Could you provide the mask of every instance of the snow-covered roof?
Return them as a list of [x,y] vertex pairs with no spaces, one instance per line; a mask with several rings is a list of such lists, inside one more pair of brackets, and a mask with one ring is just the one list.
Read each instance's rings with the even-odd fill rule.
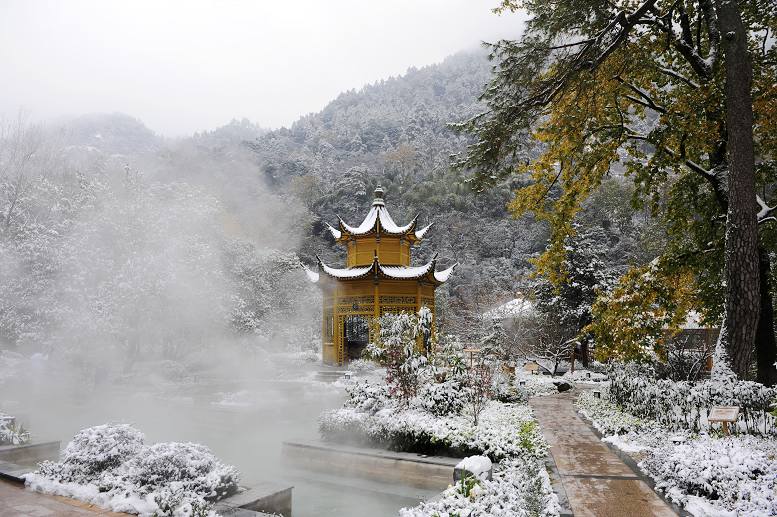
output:
[[420,230],[416,231],[417,220],[417,216],[409,223],[403,226],[398,225],[391,216],[385,206],[384,195],[384,191],[380,185],[374,191],[375,197],[370,210],[362,223],[357,226],[352,226],[348,224],[340,218],[338,218],[339,230],[327,224],[328,229],[335,239],[338,240],[342,238],[344,233],[350,236],[356,236],[377,233],[381,233],[393,235],[409,235],[416,240],[420,240],[428,230],[431,224]]
[[514,318],[529,315],[534,311],[534,305],[531,301],[524,298],[515,298],[483,313],[485,317],[498,320],[510,318]]
[[321,272],[332,278],[343,280],[350,280],[376,276],[389,279],[424,279],[436,284],[441,284],[447,281],[456,266],[456,264],[444,270],[436,271],[436,255],[431,261],[424,265],[418,266],[382,266],[376,256],[371,265],[346,268],[335,268],[327,265],[318,258],[318,273],[305,268],[309,279],[315,283],[319,282]]
[[332,235],[336,240],[341,238],[342,234],[339,230],[335,228],[331,225],[329,223],[325,223],[328,229]]

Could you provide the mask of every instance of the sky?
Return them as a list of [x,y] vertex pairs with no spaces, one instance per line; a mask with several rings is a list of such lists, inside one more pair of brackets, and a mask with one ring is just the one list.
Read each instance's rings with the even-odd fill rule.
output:
[[165,136],[182,136],[224,125],[232,119],[247,118],[265,128],[287,126],[302,115],[318,111],[341,92],[406,72],[407,68],[433,64],[458,51],[477,47],[480,42],[518,36],[522,25],[521,14],[496,15],[491,12],[499,0],[298,0],[294,1],[230,0],[214,1],[0,0],[0,115],[13,116],[21,110],[32,120],[47,120],[86,113],[122,112],[138,118],[154,131]]

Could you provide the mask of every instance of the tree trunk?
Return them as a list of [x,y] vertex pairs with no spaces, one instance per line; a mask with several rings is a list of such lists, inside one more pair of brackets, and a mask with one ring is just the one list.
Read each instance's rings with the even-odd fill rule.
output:
[[752,66],[747,46],[747,35],[737,0],[716,0],[716,8],[720,30],[724,41],[726,82],[725,89],[728,162],[729,166],[725,253],[726,285],[725,316],[723,342],[727,350],[732,369],[741,378],[746,378],[749,369],[759,316],[760,295],[759,286],[759,264],[757,250],[756,194],[755,190],[752,98],[751,94],[752,76]]
[[757,366],[757,381],[768,386],[774,386],[777,382],[777,368],[775,364],[777,360],[777,343],[774,330],[774,312],[771,294],[771,266],[769,254],[763,247],[759,246],[760,299],[761,306],[756,338],[755,350]]

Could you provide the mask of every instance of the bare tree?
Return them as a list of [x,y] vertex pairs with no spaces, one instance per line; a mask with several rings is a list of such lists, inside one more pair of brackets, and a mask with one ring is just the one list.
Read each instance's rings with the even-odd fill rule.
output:
[[30,188],[34,175],[46,167],[47,161],[50,157],[44,150],[45,137],[41,127],[29,124],[24,114],[20,112],[13,121],[0,121],[0,218],[0,234],[6,236],[10,231],[14,218],[18,216],[21,203]]

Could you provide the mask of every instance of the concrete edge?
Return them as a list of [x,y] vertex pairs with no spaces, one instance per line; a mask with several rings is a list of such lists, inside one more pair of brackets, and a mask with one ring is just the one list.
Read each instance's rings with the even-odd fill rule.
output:
[[645,482],[652,491],[663,501],[668,505],[671,510],[681,517],[694,517],[690,513],[679,506],[675,503],[667,499],[664,493],[656,489],[655,481],[646,473],[640,469],[635,460],[629,455],[611,443],[602,441],[605,436],[593,425],[592,421],[582,415],[575,406],[575,415],[588,426],[600,440],[603,443],[627,465],[641,481]]
[[462,458],[439,456],[423,456],[419,454],[393,451],[385,449],[374,449],[351,446],[335,443],[337,442],[317,444],[300,442],[285,441],[281,443],[283,447],[291,447],[329,451],[335,451],[347,454],[403,461],[443,466],[455,466]]
[[574,517],[574,513],[572,509],[563,483],[563,479],[559,472],[554,458],[549,449],[546,457],[545,464],[551,482],[551,486],[556,494],[561,508],[559,515],[559,517]]
[[23,485],[25,484],[25,480],[24,475],[29,473],[29,469],[17,470],[8,468],[14,464],[8,464],[4,465],[0,465],[0,479],[10,482],[14,484]]

